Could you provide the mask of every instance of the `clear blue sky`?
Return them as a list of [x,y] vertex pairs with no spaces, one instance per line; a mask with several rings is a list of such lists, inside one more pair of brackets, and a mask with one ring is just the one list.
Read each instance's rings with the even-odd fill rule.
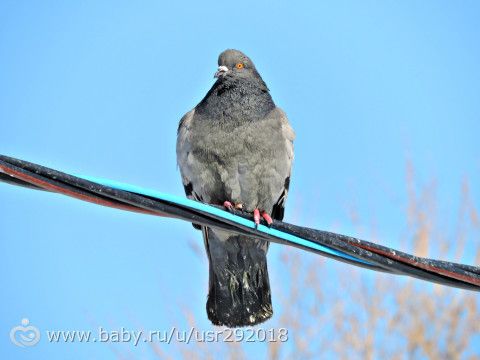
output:
[[[293,2],[119,1],[1,1],[0,6],[0,153],[28,160],[69,172],[109,178],[179,195],[183,193],[175,160],[176,130],[180,117],[198,103],[212,84],[218,53],[227,48],[239,48],[251,57],[269,87],[276,103],[286,111],[297,134],[295,163],[285,220],[355,235],[348,219],[349,206],[353,203],[362,219],[375,221],[378,233],[386,245],[395,245],[404,223],[405,191],[405,162],[412,159],[420,182],[436,177],[442,220],[456,216],[461,180],[469,177],[475,203],[480,203],[480,124],[480,4],[475,1],[367,1]],[[136,356],[153,354],[148,346],[118,347],[102,344],[54,345],[41,341],[35,348],[19,349],[8,340],[8,331],[25,316],[41,329],[93,329],[97,326],[166,329],[175,325],[186,328],[182,309],[191,309],[202,329],[210,329],[204,309],[208,274],[205,260],[192,251],[192,242],[202,247],[200,234],[183,222],[121,212],[46,193],[36,192],[0,184],[0,353],[2,358],[33,359],[115,358],[117,351],[129,351]],[[273,246],[269,259],[272,272],[281,267],[277,246]],[[283,283],[277,275],[272,284],[274,296]]]

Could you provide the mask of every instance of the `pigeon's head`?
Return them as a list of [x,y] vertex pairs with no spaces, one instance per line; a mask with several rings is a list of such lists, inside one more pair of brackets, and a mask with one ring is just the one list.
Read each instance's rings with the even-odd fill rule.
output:
[[217,71],[214,76],[219,79],[228,78],[248,79],[253,77],[258,78],[260,77],[253,63],[250,58],[240,51],[232,49],[224,50],[219,56],[218,61],[219,66]]

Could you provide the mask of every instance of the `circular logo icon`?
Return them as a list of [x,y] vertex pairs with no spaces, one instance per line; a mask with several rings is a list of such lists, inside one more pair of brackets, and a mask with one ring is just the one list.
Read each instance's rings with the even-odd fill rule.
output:
[[40,338],[40,332],[36,326],[29,325],[29,318],[25,318],[21,320],[21,325],[13,327],[10,332],[10,338],[12,343],[20,347],[28,347],[33,346],[39,342]]

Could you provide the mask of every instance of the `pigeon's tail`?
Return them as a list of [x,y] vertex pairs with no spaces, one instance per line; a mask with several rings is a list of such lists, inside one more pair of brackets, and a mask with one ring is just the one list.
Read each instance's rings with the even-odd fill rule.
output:
[[273,315],[266,255],[268,247],[268,242],[243,236],[233,235],[223,231],[204,228],[203,231],[206,248],[209,258],[209,291],[207,303],[207,309],[208,317],[214,325],[221,325],[232,327],[252,326],[265,321]]

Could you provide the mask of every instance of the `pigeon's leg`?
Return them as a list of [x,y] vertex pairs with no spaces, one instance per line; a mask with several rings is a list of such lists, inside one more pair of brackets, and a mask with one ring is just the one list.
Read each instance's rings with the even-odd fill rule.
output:
[[254,208],[253,214],[255,226],[257,228],[260,223],[260,219],[263,218],[266,222],[269,227],[272,225],[273,221],[270,215],[265,211],[260,211],[257,207],[255,210]]
[[223,205],[229,212],[234,213],[235,213],[235,210],[243,210],[243,204],[241,203],[232,204],[232,202],[228,201],[224,201]]
[[255,228],[257,228],[260,223],[260,212],[256,207],[253,212],[254,221],[255,225]]
[[266,211],[262,211],[261,214],[262,218],[266,221],[268,226],[270,227],[272,225],[273,221],[271,217]]
[[224,201],[223,205],[227,210],[231,212],[234,211],[234,207],[230,201]]
[[[273,221],[270,215],[265,211],[261,211],[257,208],[255,208],[253,212],[255,227],[256,229],[260,223],[261,218],[263,218],[266,222],[269,227],[272,225]],[[233,204],[229,201],[227,200],[223,202],[223,206],[231,213],[235,213],[235,210],[242,210],[243,212],[243,204],[241,203],[237,203]]]

